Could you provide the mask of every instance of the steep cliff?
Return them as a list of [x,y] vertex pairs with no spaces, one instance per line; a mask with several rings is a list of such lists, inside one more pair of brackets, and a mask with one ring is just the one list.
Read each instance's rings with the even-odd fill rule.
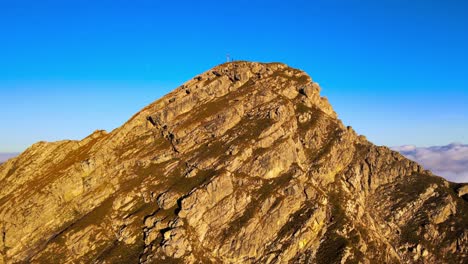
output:
[[319,87],[305,72],[277,63],[232,62],[218,66],[194,78],[140,111],[121,127],[109,133],[97,131],[81,141],[38,142],[17,157],[0,166],[0,263],[331,263],[468,263],[468,185],[447,182],[386,147],[376,146],[343,125],[325,98],[319,96]]

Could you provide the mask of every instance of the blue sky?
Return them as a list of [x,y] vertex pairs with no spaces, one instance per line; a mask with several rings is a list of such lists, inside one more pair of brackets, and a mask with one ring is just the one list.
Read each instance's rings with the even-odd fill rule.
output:
[[420,146],[441,145],[453,142],[468,142],[468,21],[468,2],[460,0],[415,0],[411,1],[395,0],[367,1],[348,0],[298,1],[125,1],[45,1],[0,0],[0,152],[21,151],[38,140],[81,139],[96,129],[113,130],[143,107],[176,87],[188,79],[224,61],[227,52],[235,59],[270,62],[277,61],[305,70],[322,86],[322,94],[328,97],[340,118],[376,144],[390,146],[412,144]]

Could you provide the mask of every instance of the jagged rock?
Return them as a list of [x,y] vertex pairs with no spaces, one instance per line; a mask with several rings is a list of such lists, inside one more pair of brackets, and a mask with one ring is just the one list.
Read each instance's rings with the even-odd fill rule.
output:
[[0,263],[315,263],[466,263],[468,259],[468,210],[466,196],[468,185],[450,183],[426,171],[422,167],[385,147],[374,146],[350,127],[344,126],[326,99],[320,96],[320,87],[304,72],[279,63],[234,62],[221,65],[197,76],[143,109],[122,126],[111,132],[97,131],[82,141],[38,142],[23,153],[0,166],[0,254]]
[[181,195],[171,191],[169,191],[161,194],[157,199],[158,206],[162,209],[166,210],[171,208],[172,207],[176,206],[177,201],[180,196]]

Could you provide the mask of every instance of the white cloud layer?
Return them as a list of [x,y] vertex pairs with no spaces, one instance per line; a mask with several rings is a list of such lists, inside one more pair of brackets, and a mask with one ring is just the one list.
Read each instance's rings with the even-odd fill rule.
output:
[[391,148],[399,152],[406,157],[419,163],[426,169],[430,170],[435,174],[443,177],[452,182],[468,182],[468,145],[454,143],[444,146],[422,147],[417,147],[412,145],[408,145]]

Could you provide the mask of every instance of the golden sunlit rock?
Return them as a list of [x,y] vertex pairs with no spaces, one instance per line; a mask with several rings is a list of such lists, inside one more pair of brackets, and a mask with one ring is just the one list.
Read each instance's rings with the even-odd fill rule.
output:
[[466,199],[466,185],[451,183],[426,171],[416,163],[385,147],[376,146],[343,125],[326,99],[319,95],[320,88],[306,73],[279,63],[232,62],[221,65],[197,76],[134,115],[128,122],[111,132],[97,131],[81,141],[38,142],[17,157],[0,166],[0,263],[330,263],[463,263],[468,261],[468,207]]

